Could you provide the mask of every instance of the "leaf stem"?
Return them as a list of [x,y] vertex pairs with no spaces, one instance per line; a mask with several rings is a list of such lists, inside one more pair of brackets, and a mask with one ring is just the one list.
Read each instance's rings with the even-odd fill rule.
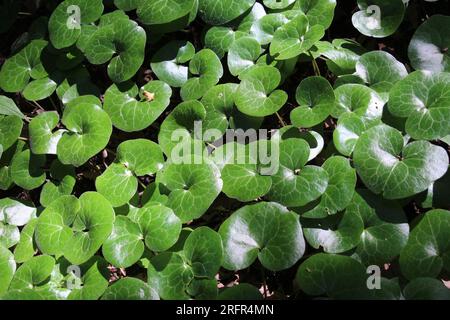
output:
[[278,112],[276,112],[276,115],[280,123],[283,127],[288,125],[286,123],[284,120]]
[[315,75],[317,76],[321,76],[321,74],[320,69],[315,59],[310,51],[308,51],[309,54],[312,60],[312,63]]

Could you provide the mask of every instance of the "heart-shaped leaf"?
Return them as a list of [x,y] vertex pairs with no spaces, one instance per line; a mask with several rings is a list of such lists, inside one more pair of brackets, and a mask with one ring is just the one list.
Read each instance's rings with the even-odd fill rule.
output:
[[59,255],[64,255],[72,264],[80,264],[90,259],[112,232],[114,217],[114,212],[110,204],[104,197],[97,193],[93,192],[86,192],[78,199],[72,196],[64,196],[59,198],[50,204],[41,214],[36,229],[36,241],[41,251],[48,254]]
[[278,202],[289,207],[303,206],[320,197],[327,189],[329,177],[327,173],[323,168],[311,165],[306,165],[310,154],[310,149],[309,145],[305,140],[296,138],[290,138],[280,142],[280,164],[278,172],[272,176],[272,187],[267,196],[269,200]]
[[81,25],[91,24],[99,19],[103,12],[104,8],[103,4],[101,0],[65,0],[57,6],[50,18],[49,23],[49,33],[50,39],[54,47],[58,49],[69,47],[76,43],[81,34]]
[[400,265],[402,273],[410,280],[421,277],[437,277],[443,270],[450,271],[450,248],[447,240],[449,236],[450,212],[442,209],[430,210],[425,214],[417,225],[412,229],[406,245],[400,255]]
[[257,60],[261,53],[261,47],[258,41],[252,37],[246,36],[247,37],[242,37],[234,41],[229,48],[227,63],[231,74],[237,77],[248,69],[255,65],[256,60]]
[[14,145],[14,144],[20,136],[22,131],[23,125],[22,119],[15,115],[8,116],[0,116],[0,144],[5,151]]
[[148,284],[137,278],[128,277],[119,280],[109,287],[108,288],[102,297],[102,300],[160,300],[158,295],[153,288],[151,288]]
[[355,254],[361,261],[364,265],[380,265],[389,262],[399,255],[401,250],[405,246],[408,239],[409,231],[409,226],[405,215],[399,204],[393,201],[385,200],[364,189],[360,189],[355,193],[352,201],[345,212],[355,212],[361,217],[364,223],[364,230],[361,235],[361,241],[356,249]]
[[180,95],[184,101],[199,99],[205,94],[207,90],[217,84],[223,75],[223,68],[219,58],[217,56],[211,49],[203,49],[194,55],[194,56],[189,63],[189,72],[192,76],[185,82],[181,88]]
[[0,71],[0,87],[6,92],[19,92],[23,90],[30,80],[30,78],[36,79],[45,77],[47,75],[41,62],[41,54],[49,42],[42,40],[33,40],[24,48],[5,62]]
[[450,56],[449,54],[450,38],[446,31],[450,26],[450,17],[442,15],[434,15],[424,22],[416,31],[409,45],[408,52],[409,58],[414,69],[419,70],[427,70],[433,72],[442,72],[440,71],[450,72]]
[[405,11],[405,5],[403,0],[393,0],[389,1],[381,0],[357,0],[360,11],[353,14],[352,19],[353,26],[360,32],[365,35],[377,38],[382,38],[393,34],[401,24]]
[[150,204],[152,205],[147,205],[139,210],[136,215],[136,220],[140,227],[146,245],[150,250],[160,252],[164,251],[172,247],[177,241],[180,235],[182,225],[180,219],[175,214],[173,210],[165,206],[158,204]]
[[334,299],[345,298],[350,293],[358,290],[366,285],[366,274],[365,269],[361,263],[351,257],[332,254],[319,253],[312,256],[300,265],[296,277],[296,283],[300,289],[309,295],[315,296],[326,295]]
[[168,43],[158,50],[152,58],[151,63],[151,68],[158,78],[172,87],[182,87],[187,81],[189,77],[189,68],[185,64],[193,58],[195,54],[195,49],[191,42],[174,40]]
[[4,198],[0,200],[0,221],[8,224],[14,226],[23,226],[27,224],[30,220],[36,217],[36,208],[30,203],[18,201],[10,198]]
[[285,91],[275,89],[279,86],[281,79],[281,75],[277,68],[270,66],[257,66],[252,68],[242,76],[242,80],[236,92],[235,101],[237,108],[243,113],[250,116],[258,117],[267,116],[273,114],[283,107],[286,102],[288,97]]
[[46,255],[40,255],[33,258],[21,265],[16,271],[12,280],[11,281],[9,289],[10,290],[32,289],[38,286],[47,279],[49,278],[55,264],[55,259],[50,256]]
[[105,147],[109,141],[110,136],[112,132],[112,126],[111,121],[107,113],[101,109],[98,105],[83,102],[65,110],[62,120],[62,122],[69,131],[63,134],[57,146],[57,152],[59,160],[64,164],[70,164],[76,166],[81,166]]
[[442,138],[450,134],[450,126],[449,122],[444,120],[450,118],[450,73],[431,74],[427,72],[417,71],[412,73],[403,80],[397,83],[390,91],[391,99],[388,105],[389,110],[393,115],[398,117],[407,118],[405,128],[407,133],[413,138],[418,140],[421,139],[432,140]]
[[405,146],[402,134],[395,129],[384,124],[373,127],[362,134],[356,145],[353,158],[356,170],[366,186],[372,191],[377,194],[382,194],[385,199],[398,199],[405,198],[423,191],[427,189],[430,184],[443,176],[448,169],[449,160],[448,156],[443,148],[433,145],[426,141],[417,141],[410,143]]
[[365,118],[351,112],[348,112],[341,115],[339,119],[335,130],[333,133],[333,141],[336,148],[340,153],[346,156],[350,156],[352,154],[356,144],[358,140],[362,133],[372,126]]
[[324,163],[322,167],[327,173],[329,178],[327,188],[321,197],[317,206],[310,210],[302,214],[303,217],[308,218],[323,218],[329,215],[335,214],[339,211],[343,210],[349,205],[353,198],[354,190],[356,186],[357,178],[355,170],[352,168],[348,159],[338,156],[334,156],[327,159]]
[[375,121],[381,119],[383,112],[384,104],[385,104],[382,98],[375,90],[360,84],[344,84],[335,89],[336,103],[334,108],[331,113],[332,117],[338,118],[346,112],[352,112],[365,118],[370,121]]
[[223,240],[224,252],[224,259],[223,266],[230,270],[240,270],[248,267],[258,258],[264,267],[273,271],[277,271],[289,268],[297,262],[303,255],[305,247],[301,226],[297,215],[278,204],[274,203],[263,203],[245,206],[234,213],[221,225],[219,232]]
[[317,77],[309,77],[303,80],[296,89],[296,98],[297,102],[300,106],[292,111],[290,117],[293,125],[306,128],[313,127],[326,119],[329,115],[335,102],[335,97],[333,89],[329,83],[325,78],[316,76]]
[[203,159],[201,164],[189,163],[169,163],[158,173],[156,181],[164,186],[167,191],[168,197],[167,205],[174,210],[175,214],[180,218],[183,223],[199,218],[205,213],[222,190],[223,183],[220,177],[220,172],[216,165],[207,159]]
[[52,202],[61,196],[67,195],[71,194],[76,183],[75,172],[74,167],[69,165],[63,165],[60,161],[56,159],[52,163],[50,167],[50,180],[46,182],[42,189],[40,196],[40,202],[45,208]]
[[162,1],[140,1],[138,4],[137,13],[139,18],[144,24],[148,25],[153,32],[158,33],[165,33],[175,31],[182,29],[195,19],[199,3],[198,0],[164,0]]
[[31,149],[34,154],[57,154],[57,145],[61,137],[65,130],[60,130],[54,131],[59,122],[59,116],[57,112],[45,112],[40,114],[31,121],[29,125],[30,145]]
[[102,17],[99,27],[91,34],[86,42],[83,46],[84,52],[88,60],[93,64],[103,64],[109,62],[108,69],[108,74],[111,80],[117,83],[126,81],[133,77],[141,66],[144,60],[146,37],[145,30],[138,25],[135,21],[131,20],[121,11],[116,11]]
[[156,80],[148,83],[138,90],[137,86],[132,83],[125,83],[119,86],[114,84],[106,91],[104,101],[104,109],[109,115],[114,126],[124,131],[130,132],[143,130],[149,126],[160,116],[170,103],[170,98],[172,94],[171,88],[165,83],[161,81]]
[[187,238],[184,244],[184,253],[186,258],[192,267],[193,272],[196,277],[202,277],[213,278],[220,268],[222,264],[223,254],[223,248],[221,236],[210,228],[206,227],[199,227],[194,230]]
[[296,57],[307,51],[324,36],[324,29],[322,25],[318,24],[311,26],[306,15],[302,13],[299,13],[291,20],[277,29],[274,34],[270,47],[270,54],[278,60],[284,60]]
[[285,24],[289,22],[287,16],[281,13],[271,13],[266,15],[255,21],[252,25],[250,29],[250,35],[256,39],[261,45],[266,45],[271,43],[275,34],[276,30]]
[[144,244],[142,240],[143,237],[139,226],[128,218],[123,216],[117,216],[111,234],[107,240],[103,243],[102,252],[106,260],[117,267],[124,268],[130,267],[140,259],[144,251]]
[[255,3],[255,0],[199,0],[199,14],[203,21],[211,25],[221,25],[231,21],[237,18],[242,15],[247,11],[250,10]]

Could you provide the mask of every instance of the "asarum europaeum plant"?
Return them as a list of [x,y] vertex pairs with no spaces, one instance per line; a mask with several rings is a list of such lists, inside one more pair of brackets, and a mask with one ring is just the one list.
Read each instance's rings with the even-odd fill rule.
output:
[[69,0],[32,1],[0,0],[0,299],[316,299],[450,299],[447,281],[450,275],[450,50],[449,1],[399,0]]

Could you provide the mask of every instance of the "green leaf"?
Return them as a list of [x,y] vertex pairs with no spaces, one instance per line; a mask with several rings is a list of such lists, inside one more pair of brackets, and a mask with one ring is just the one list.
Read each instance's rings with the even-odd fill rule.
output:
[[317,206],[310,210],[302,214],[303,217],[308,218],[323,218],[343,210],[351,203],[356,185],[357,181],[356,173],[350,164],[349,160],[340,156],[332,156],[325,161],[322,167],[327,173],[329,178],[327,188],[321,197]]
[[363,79],[367,84],[381,94],[384,92],[388,92],[392,85],[409,75],[404,65],[398,61],[393,56],[386,52],[382,51],[372,51],[361,56],[356,65],[356,75]]
[[47,77],[30,82],[24,89],[22,94],[26,100],[33,101],[39,101],[47,98],[51,96],[55,91],[58,85],[59,80],[56,76],[53,80],[53,76],[51,77]]
[[199,99],[205,94],[207,90],[217,84],[223,75],[223,68],[219,58],[217,56],[211,49],[203,49],[194,55],[192,59],[189,63],[189,73],[194,77],[191,77],[185,82],[181,88],[180,95],[184,101]]
[[308,18],[310,25],[314,25],[318,24],[323,26],[324,29],[328,29],[332,22],[334,16],[334,12],[336,5],[336,0],[300,0],[296,2],[293,8],[298,8],[304,12]]
[[446,287],[442,281],[436,279],[430,278],[416,278],[407,284],[404,290],[404,296],[406,300],[450,300],[450,290]]
[[393,0],[389,1],[381,0],[357,0],[360,11],[353,14],[352,19],[353,26],[364,35],[377,38],[383,38],[392,35],[400,25],[403,20],[405,9],[405,3],[401,0]]
[[421,277],[437,277],[443,270],[450,271],[450,248],[447,240],[449,236],[450,212],[442,209],[430,210],[425,214],[420,221],[412,230],[407,243],[400,255],[400,265],[402,273],[410,280]]
[[218,294],[217,281],[214,279],[194,279],[191,283],[187,289],[187,293],[196,300],[216,300]]
[[199,14],[203,21],[211,25],[221,25],[231,21],[239,17],[252,8],[255,3],[255,0],[199,0]]
[[22,113],[13,100],[7,97],[2,95],[1,97],[0,95],[0,113],[1,115],[12,116],[10,115],[16,116],[22,119],[26,118],[24,114]]
[[162,1],[141,1],[138,5],[137,13],[139,18],[144,24],[148,25],[153,32],[158,33],[165,33],[180,30],[187,26],[196,17],[198,6],[198,0],[164,0]]
[[48,254],[59,255],[64,255],[72,264],[79,264],[89,260],[101,246],[104,241],[108,238],[112,231],[114,219],[114,212],[110,204],[104,197],[97,193],[93,192],[86,192],[78,199],[72,196],[64,196],[59,198],[50,204],[41,214],[36,229],[36,241],[41,251]]
[[127,277],[119,280],[109,287],[106,291],[102,297],[102,300],[159,300],[158,295],[153,288],[141,280],[136,278]]
[[417,71],[412,73],[393,87],[390,92],[391,98],[388,105],[390,111],[394,116],[406,118],[406,131],[412,138],[417,140],[421,139],[432,140],[442,138],[450,134],[450,124],[446,120],[450,115],[450,73],[431,74],[427,72]]
[[17,226],[23,226],[27,224],[30,220],[36,217],[36,208],[32,207],[32,203],[28,203],[24,201],[20,201],[9,198],[0,199],[0,221],[4,222],[10,225]]
[[145,30],[138,25],[135,21],[131,20],[121,11],[116,11],[103,16],[100,25],[96,30],[88,39],[84,45],[84,53],[91,64],[103,64],[109,62],[108,67],[108,76],[113,82],[120,83],[131,79],[139,69],[144,61],[146,38]]
[[314,296],[326,295],[331,298],[336,299],[345,299],[346,295],[350,294],[360,289],[366,285],[366,275],[365,268],[357,261],[351,257],[331,254],[318,253],[312,256],[300,265],[295,280],[300,289],[309,295]]
[[333,141],[336,148],[340,153],[346,156],[350,156],[352,154],[356,144],[363,132],[367,130],[371,125],[362,117],[352,112],[348,112],[341,115],[339,119],[336,128],[333,132]]
[[450,72],[450,55],[448,50],[450,45],[450,37],[446,31],[450,25],[450,17],[442,15],[433,15],[420,26],[416,31],[409,45],[408,52],[408,56],[414,69],[419,70],[427,70],[433,72]]
[[218,299],[221,300],[262,300],[263,298],[258,288],[246,283],[242,283],[235,286],[223,289],[220,293]]
[[[103,12],[104,8],[103,4],[101,0],[96,0],[92,1],[88,0],[66,0],[59,4],[52,14],[49,21],[49,34],[51,42],[55,48],[60,49],[72,46],[76,43],[81,34],[81,25],[85,25],[90,24],[99,19]],[[77,8],[71,6],[77,6]]]
[[172,93],[171,88],[165,83],[154,79],[139,89],[134,83],[125,83],[119,86],[114,84],[105,92],[104,109],[111,118],[113,125],[119,129],[127,132],[140,131],[150,126],[162,114],[169,104]]
[[157,204],[151,204],[139,209],[136,216],[136,220],[142,232],[145,244],[150,250],[162,252],[167,250],[175,244],[179,238],[182,226],[180,219],[176,215],[173,210],[163,205]]
[[[67,298],[69,300],[98,300],[106,290],[108,286],[108,279],[109,273],[107,269],[108,265],[104,259],[98,256],[95,256],[86,262],[79,266],[81,273],[81,277],[79,280],[80,288],[76,287],[77,282],[76,278],[74,282],[74,287],[71,291]],[[68,272],[71,270],[69,268]]]
[[245,37],[241,37],[233,42],[229,48],[227,62],[231,75],[238,76],[243,73],[254,65],[261,53],[261,47],[258,41],[251,37],[247,36]]
[[57,154],[57,145],[61,137],[65,130],[58,130],[54,131],[59,122],[59,116],[57,112],[53,111],[51,112],[45,112],[38,115],[37,117],[33,118],[29,125],[30,145],[31,149],[34,154]]
[[275,34],[276,30],[285,24],[289,22],[289,19],[284,14],[280,13],[270,13],[253,22],[253,23],[250,29],[250,35],[256,39],[261,45],[266,45],[271,43]]
[[309,244],[316,249],[323,248],[324,252],[329,253],[342,253],[354,248],[359,244],[364,225],[362,220],[358,212],[346,210],[347,211],[339,213],[320,219],[302,219],[301,221],[305,237]]
[[150,259],[150,263],[147,274],[149,286],[155,290],[156,290],[160,297],[165,300],[177,300],[188,299],[189,297],[185,291],[194,278],[194,274],[193,271],[181,253],[164,252]]
[[46,280],[49,278],[55,264],[55,261],[53,257],[46,255],[40,255],[33,258],[21,265],[16,271],[10,285],[10,290],[31,289],[42,284]]
[[286,206],[291,207],[303,206],[319,198],[327,189],[329,178],[327,173],[323,168],[311,165],[306,165],[310,154],[310,149],[309,145],[305,140],[296,138],[290,138],[280,142],[280,164],[278,172],[272,176],[272,187],[267,196],[269,200],[278,202]]
[[206,227],[199,227],[194,230],[187,238],[184,245],[184,253],[186,258],[192,267],[194,275],[197,277],[204,277],[213,278],[219,270],[222,264],[223,254],[223,248],[221,236],[210,228]]
[[400,205],[394,201],[385,200],[364,189],[359,189],[354,195],[353,200],[347,208],[345,212],[353,212],[359,214],[364,223],[364,230],[361,235],[361,241],[355,252],[355,256],[365,265],[381,265],[390,262],[399,255],[401,250],[405,246],[408,239],[409,231],[409,226],[405,215]]
[[381,119],[383,112],[384,104],[385,104],[382,98],[375,90],[360,84],[344,84],[335,89],[336,103],[331,113],[334,118],[338,118],[347,112],[352,112],[367,119],[369,121],[375,121]]
[[[193,140],[198,139],[197,135],[203,132],[197,132],[196,124],[202,123],[206,116],[206,111],[202,103],[198,101],[192,100],[183,102],[176,106],[174,110],[165,119],[161,125],[158,137],[159,144],[168,158],[172,158],[180,146],[181,144],[186,145]],[[201,146],[199,151],[202,152]]]
[[353,158],[355,167],[364,184],[372,191],[377,194],[382,194],[385,199],[398,199],[405,198],[426,190],[430,184],[443,176],[448,169],[449,159],[444,149],[440,147],[433,145],[426,141],[417,141],[410,143],[405,146],[402,134],[395,129],[386,125],[379,125],[364,132],[356,145]]
[[0,222],[0,247],[10,248],[17,244],[20,240],[20,232],[18,227]]
[[16,270],[16,263],[13,254],[7,249],[1,246],[0,247],[0,297],[2,297],[7,291],[14,274]]
[[122,10],[127,11],[135,10],[138,6],[140,2],[140,0],[114,0],[114,5],[118,8]]
[[23,125],[22,119],[14,115],[8,116],[0,116],[0,145],[2,145],[3,149],[6,150],[13,146],[14,144],[20,136],[22,131]]
[[305,14],[299,13],[288,22],[277,29],[274,34],[270,47],[270,54],[275,57],[276,60],[284,60],[299,56],[301,53],[305,53],[307,51],[324,36],[324,30],[323,26],[318,24],[311,26]]
[[57,146],[57,152],[59,160],[64,164],[70,164],[76,166],[80,166],[86,162],[92,157],[98,153],[108,144],[112,131],[111,121],[107,113],[98,106],[93,104],[83,102],[66,109],[61,122],[66,126],[68,132],[64,133]]
[[275,67],[269,66],[257,66],[252,68],[242,76],[242,80],[236,92],[235,101],[237,108],[243,113],[250,116],[259,117],[270,115],[281,109],[288,99],[286,92],[275,89],[279,86],[281,79],[281,74]]
[[46,159],[45,155],[36,155],[32,153],[28,150],[23,151],[15,157],[11,165],[11,176],[15,184],[27,190],[32,190],[37,188],[44,184],[46,178],[46,174],[43,168],[45,163]]
[[36,254],[37,250],[36,246],[34,242],[33,237],[35,229],[38,219],[32,219],[22,230],[20,234],[20,241],[16,246],[14,250],[14,260],[18,263],[23,263],[29,260]]
[[237,40],[247,35],[246,33],[239,30],[235,31],[232,27],[218,26],[214,26],[207,31],[205,35],[205,47],[210,49],[215,52],[217,56],[221,59],[229,50],[232,44]]
[[5,149],[2,156],[0,159],[0,190],[8,190],[13,184],[13,180],[11,174],[11,164],[14,159],[20,154],[25,147],[25,142],[18,140],[13,146],[6,150]]
[[314,76],[316,77],[309,77],[303,80],[296,89],[296,98],[297,102],[300,106],[292,111],[290,117],[293,125],[306,128],[312,127],[324,121],[329,115],[335,103],[335,97],[333,89],[327,80],[322,77]]
[[111,234],[107,240],[103,243],[102,252],[105,259],[113,265],[120,268],[126,268],[131,266],[137,262],[141,257],[144,251],[143,237],[139,226],[128,218],[123,216],[118,216],[115,221]]
[[58,198],[62,196],[71,194],[76,183],[75,172],[74,167],[67,165],[63,165],[59,160],[55,159],[52,163],[50,167],[50,175],[51,179],[45,183],[42,189],[40,196],[40,202],[42,206],[46,207],[52,202]]
[[220,172],[216,165],[209,161],[203,159],[201,164],[189,163],[169,163],[158,173],[156,182],[162,184],[167,191],[168,197],[167,206],[174,210],[175,214],[180,218],[183,223],[200,218],[209,208],[221,191],[223,183],[220,177]]
[[166,44],[156,52],[151,61],[151,68],[158,78],[159,79],[165,82],[172,87],[182,87],[187,82],[189,75],[189,68],[185,64],[193,58],[195,54],[195,49],[191,42],[175,40]]
[[[15,55],[6,60],[0,71],[0,87],[6,92],[20,92],[25,88],[31,78],[37,79],[36,77],[43,68],[41,61],[41,55],[45,47],[47,47],[48,42],[43,40],[34,40],[28,44],[28,45]],[[44,74],[40,77],[45,77],[45,72]]]
[[133,174],[133,172],[124,165],[120,163],[113,163],[96,179],[95,184],[97,191],[105,197],[110,202],[113,207],[119,207],[127,203],[135,194],[138,188],[138,180]]
[[230,270],[241,270],[248,267],[258,258],[262,265],[269,270],[276,271],[287,269],[296,263],[303,255],[305,247],[301,226],[297,215],[278,204],[262,202],[254,205],[248,205],[240,209],[231,215],[220,227],[219,232],[223,240],[224,252],[224,259],[223,266]]

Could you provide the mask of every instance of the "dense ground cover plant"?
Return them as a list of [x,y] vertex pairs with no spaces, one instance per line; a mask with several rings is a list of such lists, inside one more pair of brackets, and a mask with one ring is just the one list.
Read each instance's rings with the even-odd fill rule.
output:
[[450,188],[449,154],[450,134],[450,5],[448,0],[108,0],[0,0],[0,299],[313,299],[321,296],[336,299],[450,299]]

